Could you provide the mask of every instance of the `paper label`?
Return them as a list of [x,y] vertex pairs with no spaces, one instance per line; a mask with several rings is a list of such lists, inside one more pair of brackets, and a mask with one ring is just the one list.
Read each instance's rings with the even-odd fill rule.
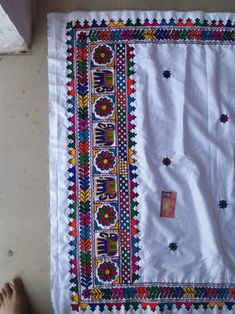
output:
[[177,193],[175,192],[168,192],[162,191],[161,202],[161,206],[160,217],[170,218],[174,218],[175,216],[176,197]]

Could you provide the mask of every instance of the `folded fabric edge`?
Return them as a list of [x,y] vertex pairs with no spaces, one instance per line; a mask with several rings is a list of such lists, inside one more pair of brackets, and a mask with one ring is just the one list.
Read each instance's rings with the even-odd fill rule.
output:
[[65,84],[66,76],[66,66],[64,66],[66,49],[61,49],[57,47],[58,42],[65,36],[58,31],[63,27],[57,27],[57,21],[55,16],[50,15],[48,18],[48,68],[49,90],[49,163],[50,209],[50,257],[51,269],[50,273],[51,287],[51,293],[52,303],[55,313],[70,313],[71,306],[70,297],[70,267],[69,252],[70,248],[69,225],[69,220],[65,213],[68,209],[68,186],[67,173],[69,165],[68,163],[69,157],[67,149],[67,129],[68,127],[66,107],[66,88]]
[[137,10],[113,10],[113,11],[98,10],[96,11],[73,11],[69,13],[58,12],[54,12],[48,13],[48,18],[53,17],[62,21],[66,23],[72,20],[76,20],[80,19],[80,21],[87,20],[99,19],[100,20],[113,18],[113,16],[118,16],[118,18],[125,19],[129,18],[132,19],[140,18],[144,22],[146,18],[151,19],[155,19],[160,20],[165,19],[168,21],[173,18],[185,20],[189,19],[201,19],[199,20],[209,19],[211,23],[216,17],[216,20],[225,20],[223,21],[231,20],[231,22],[235,22],[235,14],[230,12],[217,12],[195,11],[179,11],[171,10],[167,11],[147,10],[143,11]]

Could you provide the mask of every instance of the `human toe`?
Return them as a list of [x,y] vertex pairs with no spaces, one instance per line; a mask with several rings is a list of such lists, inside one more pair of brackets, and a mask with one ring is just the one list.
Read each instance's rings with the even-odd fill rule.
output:
[[2,288],[0,292],[0,293],[2,296],[4,300],[7,296],[5,289],[6,288]]
[[4,286],[3,290],[4,290],[7,297],[10,297],[12,295],[12,291],[13,292],[11,287],[9,283],[6,283]]
[[3,296],[0,292],[0,305],[3,304],[4,300]]
[[15,278],[10,281],[11,288],[17,290],[22,289],[22,283],[20,279],[19,278]]

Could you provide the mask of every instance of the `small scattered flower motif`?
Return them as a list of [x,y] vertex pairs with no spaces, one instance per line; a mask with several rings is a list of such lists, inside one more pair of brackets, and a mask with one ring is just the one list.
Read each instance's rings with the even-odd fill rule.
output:
[[166,166],[169,166],[171,163],[171,159],[167,157],[166,157],[162,159],[162,163]]
[[115,263],[113,262],[107,261],[109,262],[104,261],[106,262],[101,263],[98,268],[98,275],[100,279],[104,282],[111,282],[115,280],[118,273],[117,271],[117,267]]
[[167,79],[171,77],[171,72],[169,70],[165,70],[164,72],[163,70],[163,77]]
[[95,105],[95,111],[98,116],[106,118],[107,117],[112,114],[114,110],[114,105],[110,98],[104,97],[106,98],[99,98]]
[[106,64],[110,63],[113,57],[113,52],[109,46],[105,45],[100,45],[94,50],[94,54],[93,56],[96,63],[101,64]]
[[103,151],[97,155],[96,162],[97,167],[101,169],[102,171],[107,170],[112,170],[114,168],[115,162],[115,158],[113,153],[109,151]]
[[168,245],[170,246],[168,246],[171,251],[175,251],[179,248],[178,247],[177,243],[173,242]]
[[223,209],[227,208],[228,204],[229,203],[225,200],[220,200],[219,202],[219,206],[222,210]]
[[98,222],[100,225],[110,227],[110,226],[115,224],[117,218],[117,214],[115,209],[114,208],[114,207],[108,205],[104,205],[98,209],[97,214],[97,218]]
[[229,118],[228,115],[224,114],[221,114],[220,118],[220,122],[223,123],[224,123],[228,122]]

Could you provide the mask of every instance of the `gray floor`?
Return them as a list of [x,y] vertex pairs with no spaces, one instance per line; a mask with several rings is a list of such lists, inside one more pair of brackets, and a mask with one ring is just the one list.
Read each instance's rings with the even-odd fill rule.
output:
[[38,5],[35,16],[34,39],[31,55],[17,56],[0,56],[0,204],[0,285],[16,275],[22,277],[28,292],[32,310],[32,314],[36,313],[47,314],[53,313],[50,300],[49,259],[48,178],[48,99],[47,64],[47,36],[46,13],[53,11],[93,10],[130,9],[182,10],[235,11],[235,2],[230,0],[202,0],[198,1],[192,0],[160,0],[118,0],[114,1],[106,0],[90,0],[85,1],[79,0],[38,0]]

